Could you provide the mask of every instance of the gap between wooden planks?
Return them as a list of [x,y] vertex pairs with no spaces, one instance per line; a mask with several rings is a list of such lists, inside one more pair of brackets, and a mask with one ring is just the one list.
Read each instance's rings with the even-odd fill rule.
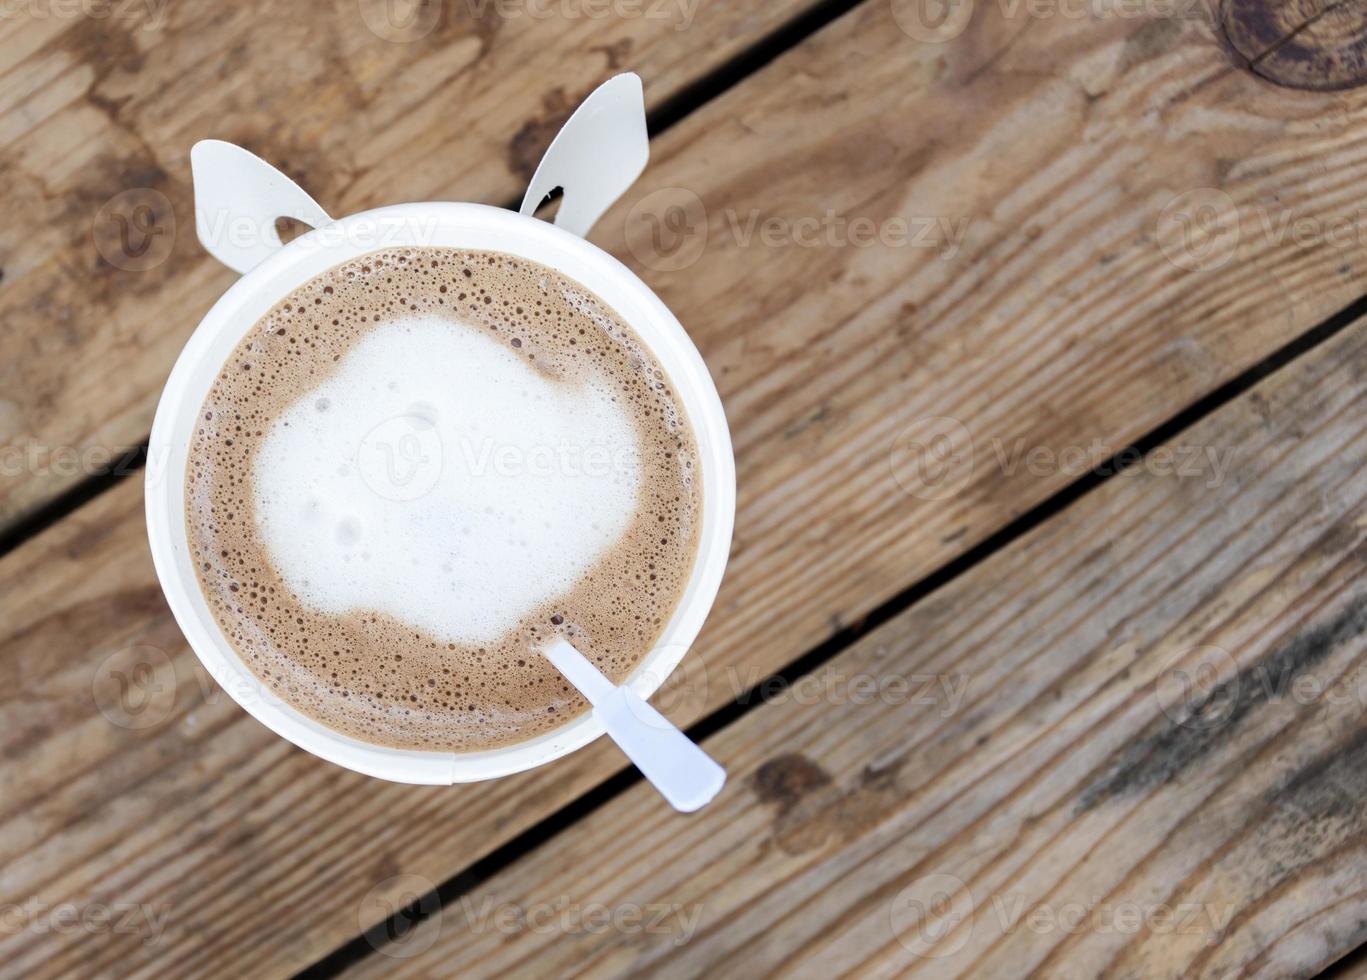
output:
[[[803,975],[1198,977],[1310,975],[1367,939],[1367,659],[1367,321],[1362,321],[1148,456],[1148,463],[1102,487],[707,740],[708,750],[731,766],[732,790],[694,818],[674,814],[640,784],[446,907],[349,971],[355,976],[690,976]],[[1185,444],[1233,451],[1236,463],[1214,488],[1160,471],[1155,462]]]
[[[887,5],[858,8],[663,135],[640,191],[603,220],[596,237],[644,274],[692,331],[719,380],[736,436],[740,482],[738,534],[722,597],[690,663],[706,666],[709,680],[665,692],[665,710],[684,723],[727,701],[1071,481],[1073,473],[997,463],[1022,448],[1121,447],[1356,296],[1361,245],[1265,232],[1264,212],[1326,224],[1352,206],[1367,159],[1359,93],[1283,93],[1230,68],[1202,22],[1011,20],[990,4],[952,44],[918,45],[898,30]],[[571,800],[622,764],[612,748],[598,745],[537,773],[476,787],[437,791],[369,781],[292,751],[207,686],[164,611],[144,552],[138,487],[128,482],[0,562],[7,690],[36,693],[5,705],[0,846],[6,897],[166,904],[169,918],[154,944],[116,935],[88,944],[60,934],[0,939],[0,961],[19,971],[62,966],[285,971],[312,963],[377,919],[406,891],[405,873],[438,883]],[[749,219],[823,220],[829,208],[838,217],[969,218],[955,251],[741,238]],[[1215,183],[1225,188],[1240,224],[1233,253],[1194,272],[1175,265],[1158,223],[1175,197]],[[92,702],[102,665],[141,643],[161,651],[159,680],[178,681],[158,722],[138,731],[110,726]],[[978,447],[961,485],[902,488],[890,464],[899,437],[930,415],[956,418]],[[693,263],[670,272],[684,251],[654,248],[652,221],[696,205],[708,220],[683,229]]]
[[146,439],[159,391],[177,354],[202,314],[236,277],[207,256],[196,239],[188,153],[194,141],[211,136],[240,143],[292,175],[334,216],[410,200],[469,200],[501,205],[520,196],[542,152],[570,112],[599,82],[624,69],[642,73],[651,109],[665,103],[819,3],[815,0],[768,2],[642,2],[639,16],[561,17],[562,6],[461,0],[404,7],[387,0],[334,0],[326,5],[254,0],[234,4],[113,3],[104,17],[16,16],[0,25],[0,172],[8,217],[0,239],[0,530],[88,476],[108,471],[113,458]]
[[1327,970],[1319,975],[1322,980],[1360,980],[1367,975],[1367,948],[1359,946],[1356,950],[1337,961]]

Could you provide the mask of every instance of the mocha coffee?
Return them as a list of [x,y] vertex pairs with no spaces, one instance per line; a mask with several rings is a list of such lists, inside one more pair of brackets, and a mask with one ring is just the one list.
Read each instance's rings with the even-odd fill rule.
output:
[[250,330],[228,359],[205,400],[193,438],[185,487],[188,536],[201,588],[226,638],[272,693],[329,727],[366,741],[405,749],[476,750],[517,742],[562,724],[587,706],[538,652],[552,636],[562,635],[620,682],[656,643],[692,572],[701,508],[697,447],[682,406],[658,363],[622,319],[586,288],[549,268],[504,254],[437,248],[403,248],[373,253],[334,268],[296,289]]

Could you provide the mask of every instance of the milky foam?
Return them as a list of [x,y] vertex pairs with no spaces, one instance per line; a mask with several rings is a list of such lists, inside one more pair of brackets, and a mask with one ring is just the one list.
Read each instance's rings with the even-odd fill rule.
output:
[[640,479],[634,422],[609,387],[552,379],[478,329],[430,316],[400,318],[377,327],[344,356],[339,372],[276,419],[259,451],[255,488],[258,525],[276,569],[305,603],[330,614],[377,609],[449,643],[494,642],[535,608],[570,589],[624,533],[636,510]]

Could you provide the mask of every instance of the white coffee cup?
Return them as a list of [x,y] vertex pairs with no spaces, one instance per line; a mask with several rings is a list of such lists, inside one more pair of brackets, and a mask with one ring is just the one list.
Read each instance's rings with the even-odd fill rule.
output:
[[243,661],[221,631],[198,584],[187,537],[184,489],[189,447],[204,399],[230,354],[259,319],[290,292],[330,268],[378,249],[408,246],[498,251],[541,263],[577,281],[606,302],[640,337],[665,371],[692,424],[699,450],[702,516],[697,557],[682,597],[656,644],[625,682],[647,699],[676,668],[693,643],[716,597],[730,548],[735,508],[734,462],[727,423],[717,391],[702,358],[679,323],[652,291],[622,263],[577,235],[525,214],[472,203],[419,203],[380,208],[333,221],[283,246],[272,231],[246,245],[239,243],[219,257],[248,254],[256,263],[219,299],[194,332],[175,365],[158,406],[150,440],[145,495],[148,530],[154,564],[170,608],[195,653],[216,682],[246,710],[274,732],[321,758],[372,776],[408,783],[447,784],[499,777],[554,761],[604,733],[590,712],[538,737],[497,749],[461,753],[395,749],[361,741],[318,723],[272,693]]

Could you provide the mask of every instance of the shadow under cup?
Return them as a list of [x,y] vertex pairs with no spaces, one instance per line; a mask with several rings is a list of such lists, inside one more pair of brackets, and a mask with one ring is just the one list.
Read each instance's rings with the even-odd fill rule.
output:
[[549,266],[595,293],[629,325],[665,370],[691,423],[697,444],[702,506],[698,551],[690,578],[657,643],[626,681],[642,698],[649,697],[676,668],[695,639],[715,599],[730,548],[735,506],[734,462],[727,423],[715,385],[694,345],[670,311],[628,268],[597,247],[546,222],[503,209],[468,203],[403,204],[356,214],[317,229],[281,247],[232,286],[205,316],[178,358],[160,400],[150,439],[145,491],[146,516],[153,561],[168,604],[194,652],[217,683],[257,720],[294,744],[326,760],[374,777],[409,783],[446,784],[499,777],[547,763],[585,745],[604,732],[591,711],[529,740],[494,749],[462,753],[389,748],[351,738],[304,715],[266,688],[224,637],[198,585],[186,533],[184,487],[189,447],[201,405],[223,366],[245,334],[287,294],[328,269],[370,252],[398,247],[434,247],[504,252]]

